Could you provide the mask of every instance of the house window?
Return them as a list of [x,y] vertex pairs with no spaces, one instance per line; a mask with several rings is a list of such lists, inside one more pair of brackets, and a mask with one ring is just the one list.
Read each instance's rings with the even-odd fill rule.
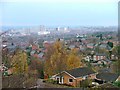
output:
[[60,82],[62,82],[62,76],[60,79]]
[[94,56],[94,60],[96,60],[96,56]]
[[83,79],[87,79],[87,76],[84,76]]
[[73,79],[69,79],[69,82],[73,82]]
[[98,60],[100,60],[100,56],[98,56]]

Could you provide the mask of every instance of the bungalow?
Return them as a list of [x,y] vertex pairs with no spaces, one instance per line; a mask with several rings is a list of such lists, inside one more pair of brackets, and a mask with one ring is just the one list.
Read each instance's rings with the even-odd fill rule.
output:
[[119,75],[115,73],[105,72],[100,72],[102,73],[98,73],[96,76],[96,80],[98,81],[102,81],[103,83],[101,84],[106,83],[112,83],[119,80],[118,77],[119,79]]
[[77,68],[70,70],[66,71],[62,71],[62,72],[53,76],[52,77],[51,79],[57,80],[57,83],[61,84],[65,84],[70,85],[75,87],[81,84],[80,83],[80,82],[86,79],[94,79],[96,75],[94,71],[91,69],[87,67],[80,67],[82,68]]

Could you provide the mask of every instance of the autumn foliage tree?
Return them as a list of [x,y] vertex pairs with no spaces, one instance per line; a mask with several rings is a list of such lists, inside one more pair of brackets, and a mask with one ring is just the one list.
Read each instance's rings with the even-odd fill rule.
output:
[[45,62],[45,73],[50,74],[48,75],[52,75],[66,69],[66,52],[64,48],[63,49],[63,45],[62,42],[58,41],[56,41],[52,47],[51,45],[51,47],[48,51],[46,55],[47,56],[49,56],[45,58],[47,59]]
[[44,66],[45,73],[51,76],[52,75],[57,74],[55,73],[59,73],[64,70],[67,70],[75,68],[80,67],[81,63],[79,56],[77,55],[77,51],[75,50],[71,50],[73,51],[68,52],[64,45],[64,43],[60,41],[56,41],[50,48],[46,54],[46,60]]
[[77,55],[77,50],[76,49],[72,49],[68,55],[67,56],[67,69],[72,69],[82,66],[82,64],[80,60],[80,56]]
[[13,57],[11,62],[11,66],[13,69],[14,74],[18,74],[27,73],[28,71],[27,57],[26,53],[22,51],[17,51],[15,55]]

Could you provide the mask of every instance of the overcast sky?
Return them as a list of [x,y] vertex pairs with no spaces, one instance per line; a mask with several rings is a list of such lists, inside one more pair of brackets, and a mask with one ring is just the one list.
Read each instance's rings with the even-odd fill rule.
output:
[[79,26],[115,26],[113,25],[117,26],[118,18],[118,0],[38,0],[24,0],[1,0],[0,5],[0,15],[1,19],[0,20],[2,25],[20,26],[32,25],[32,26],[36,25],[55,26]]

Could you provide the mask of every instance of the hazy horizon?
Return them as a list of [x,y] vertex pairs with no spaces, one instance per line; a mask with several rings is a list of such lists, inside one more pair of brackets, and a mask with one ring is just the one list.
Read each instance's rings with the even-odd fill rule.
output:
[[[117,0],[110,0],[108,1],[98,0],[98,2],[94,0],[85,0],[85,2],[84,2],[81,0],[70,0],[72,1],[66,0],[58,0],[58,2],[55,0],[40,0],[40,2],[36,2],[32,0],[30,0],[30,2],[27,1],[25,2],[21,0],[22,1],[10,0],[1,0],[5,2],[1,2],[0,4],[1,18],[1,26],[37,26],[41,25],[50,26],[117,26],[118,22],[118,5]],[[8,2],[10,1],[15,1],[13,2]]]

